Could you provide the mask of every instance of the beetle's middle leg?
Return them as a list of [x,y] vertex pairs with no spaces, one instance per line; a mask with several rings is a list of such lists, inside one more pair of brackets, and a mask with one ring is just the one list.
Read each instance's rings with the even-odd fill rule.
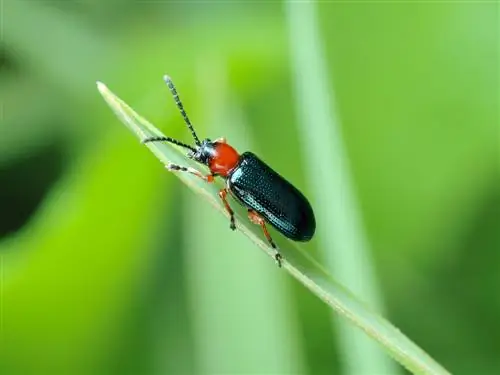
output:
[[248,216],[250,221],[255,224],[260,225],[263,231],[265,236],[272,248],[276,251],[275,255],[275,259],[278,264],[279,267],[283,266],[282,265],[282,256],[279,251],[279,250],[274,242],[267,229],[264,218],[261,217],[256,211],[249,209],[248,212]]
[[230,217],[230,227],[231,231],[236,229],[235,223],[234,212],[231,208],[227,200],[227,188],[224,188],[219,191],[219,196],[221,199],[224,205],[227,212],[229,213]]

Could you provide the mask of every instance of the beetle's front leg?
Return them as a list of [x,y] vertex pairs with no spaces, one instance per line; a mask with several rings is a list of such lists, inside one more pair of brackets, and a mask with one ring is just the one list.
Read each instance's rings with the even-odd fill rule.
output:
[[227,190],[228,189],[224,188],[219,191],[219,196],[221,199],[224,205],[227,212],[229,213],[230,217],[230,227],[231,231],[236,229],[235,223],[234,212],[231,208],[227,200]]
[[195,169],[190,167],[183,167],[172,163],[168,163],[165,167],[166,167],[166,169],[172,172],[180,171],[183,172],[187,172],[192,174],[200,178],[209,183],[213,182],[215,177],[211,174],[205,176],[202,173]]

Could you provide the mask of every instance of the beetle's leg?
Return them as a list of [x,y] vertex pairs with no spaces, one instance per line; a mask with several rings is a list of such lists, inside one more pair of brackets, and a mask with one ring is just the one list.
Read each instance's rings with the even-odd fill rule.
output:
[[223,202],[224,205],[227,212],[229,213],[230,217],[230,228],[231,230],[235,230],[236,228],[235,224],[234,213],[229,204],[227,200],[227,190],[226,188],[219,190],[219,196]]
[[209,183],[213,182],[214,178],[215,177],[211,174],[205,176],[197,170],[193,168],[189,167],[183,167],[172,163],[168,163],[165,167],[166,167],[166,169],[173,172],[177,171],[186,172],[190,173],[200,178]]
[[266,226],[265,221],[258,213],[253,210],[249,209],[248,212],[248,216],[251,222],[255,224],[260,225],[263,231],[265,236],[272,248],[276,251],[275,258],[276,262],[277,262],[279,267],[283,266],[282,265],[282,256],[279,251],[277,247],[269,233]]

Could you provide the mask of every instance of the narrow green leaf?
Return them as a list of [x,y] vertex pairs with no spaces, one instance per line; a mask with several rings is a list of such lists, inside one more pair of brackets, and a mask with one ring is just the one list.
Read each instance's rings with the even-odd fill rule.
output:
[[[242,236],[229,230],[227,218],[217,214],[209,205],[202,204],[187,191],[185,237],[186,250],[185,254],[192,314],[193,334],[196,343],[195,352],[200,374],[306,374],[302,353],[302,339],[296,313],[288,307],[293,304],[288,281],[282,272],[276,272],[275,264],[253,248],[254,244]],[[204,119],[208,133],[216,135],[222,134],[243,149],[251,149],[252,137],[244,130],[248,129],[237,95],[230,86],[227,78],[228,72],[223,60],[207,55],[198,71],[196,90],[202,103],[200,116]],[[229,130],[225,124],[231,124]]]
[[[299,3],[287,0],[286,4],[293,82],[295,87],[296,107],[298,118],[298,127],[304,150],[304,159],[307,164],[307,180],[311,189],[310,199],[312,200],[318,224],[316,234],[327,267],[341,283],[345,285],[370,306],[380,313],[384,312],[382,297],[372,259],[372,252],[362,224],[361,216],[352,181],[349,163],[343,142],[341,127],[335,104],[335,92],[329,85],[329,66],[324,49],[325,41],[320,34],[316,3],[310,2]],[[344,373],[353,375],[372,373],[378,373],[387,375],[399,373],[395,363],[372,341],[344,321],[340,321],[334,316],[333,322],[338,329],[335,331],[342,356]],[[319,179],[317,166],[322,166]]]
[[[306,252],[294,243],[289,241],[283,243],[280,249],[284,257],[283,268],[334,310],[382,345],[385,350],[399,362],[413,372],[423,374],[448,374],[448,372],[389,322],[375,313],[338,282],[317,262]],[[108,104],[123,123],[141,140],[150,136],[164,136],[161,132],[134,111],[124,102],[110,91],[103,83],[97,82],[98,89]],[[217,184],[206,184],[198,178],[187,174],[175,174],[197,194],[205,199],[222,214],[227,215],[217,196]],[[177,147],[169,144],[148,143],[146,145],[158,158],[164,164],[171,162],[186,166],[199,167],[180,153]],[[274,252],[262,238],[260,232],[245,220],[242,215],[243,210],[236,210],[237,221],[237,228],[272,259],[274,259]]]

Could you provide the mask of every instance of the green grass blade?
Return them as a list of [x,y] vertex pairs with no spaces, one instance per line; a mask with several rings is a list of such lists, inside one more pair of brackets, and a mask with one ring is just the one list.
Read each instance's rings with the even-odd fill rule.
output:
[[[328,269],[345,285],[361,299],[378,311],[384,311],[380,290],[374,269],[370,248],[362,226],[345,150],[342,140],[341,127],[336,113],[334,92],[328,86],[329,81],[327,63],[323,49],[324,42],[319,31],[315,2],[300,3],[287,1],[287,13],[293,80],[295,92],[300,137],[302,141],[312,199],[318,223],[317,236]],[[352,327],[334,317],[334,322],[338,327],[338,339],[346,374],[382,373],[387,374],[396,374],[397,370],[393,362],[370,340]],[[320,165],[321,173],[317,173]]]
[[[306,374],[302,358],[301,336],[295,312],[288,307],[292,304],[288,281],[281,272],[277,272],[273,263],[253,248],[253,244],[244,237],[228,229],[229,223],[226,217],[219,215],[208,205],[201,204],[190,192],[186,192],[185,217],[185,251],[192,316],[193,334],[196,344],[195,351],[200,374]],[[199,115],[204,119],[207,133],[217,135],[222,134],[243,149],[251,149],[252,142],[237,96],[228,83],[228,72],[223,60],[209,56],[199,59],[203,62],[198,70],[196,90],[202,103]],[[223,125],[231,124],[230,130]]]
[[[423,374],[448,374],[448,372],[396,328],[369,308],[339,283],[318,263],[306,252],[292,242],[284,242],[281,248],[284,257],[283,268],[335,311],[348,320],[382,345],[385,350],[399,362],[413,372]],[[119,118],[140,140],[150,136],[163,136],[161,132],[131,109],[128,105],[115,95],[103,84],[97,82],[98,89],[108,104]],[[198,195],[205,199],[222,214],[227,215],[217,196],[217,184],[207,184],[196,177],[185,174],[175,174]],[[274,260],[274,252],[263,239],[257,228],[244,219],[246,210],[236,208],[237,229],[247,236],[255,245],[263,250],[270,258]],[[170,162],[197,167],[192,161],[183,156],[175,146],[167,144],[145,144],[154,153],[163,164]]]

